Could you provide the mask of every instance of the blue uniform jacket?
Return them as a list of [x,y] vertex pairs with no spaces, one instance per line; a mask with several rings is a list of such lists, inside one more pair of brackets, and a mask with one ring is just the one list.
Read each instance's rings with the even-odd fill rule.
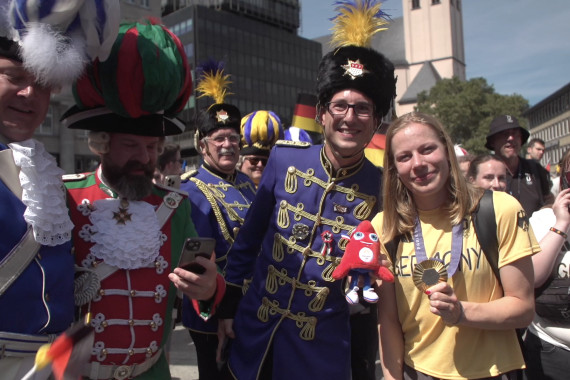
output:
[[[73,320],[74,306],[73,296],[74,262],[71,253],[71,241],[54,247],[46,246],[41,247],[36,257],[13,284],[6,291],[0,298],[0,331],[7,332],[39,335],[60,333],[70,326]],[[0,260],[4,259],[20,240],[26,232],[28,226],[23,216],[26,207],[0,180]],[[7,149],[4,145],[0,144],[0,150]]]
[[[255,186],[246,174],[238,171],[232,176],[224,176],[217,174],[202,165],[197,172],[181,184],[181,189],[188,192],[191,205],[191,216],[199,237],[214,237],[216,241],[215,253],[218,266],[223,269],[226,263],[226,256],[234,241],[235,236],[243,223],[244,218],[255,196]],[[217,329],[217,320],[215,316],[206,322],[196,315],[189,300],[184,296],[183,307],[183,325],[191,329],[202,332],[215,333]]]
[[229,358],[230,369],[236,378],[242,380],[256,379],[265,356],[271,346],[273,351],[273,379],[350,379],[350,334],[348,305],[345,299],[342,281],[333,281],[331,274],[340,261],[347,241],[341,237],[348,234],[363,220],[372,218],[378,212],[380,193],[381,171],[364,158],[352,167],[342,168],[335,173],[321,146],[280,146],[279,141],[272,151],[254,202],[247,215],[243,226],[227,258],[226,281],[229,285],[240,286],[246,284],[246,291],[235,314],[234,329],[236,335]]

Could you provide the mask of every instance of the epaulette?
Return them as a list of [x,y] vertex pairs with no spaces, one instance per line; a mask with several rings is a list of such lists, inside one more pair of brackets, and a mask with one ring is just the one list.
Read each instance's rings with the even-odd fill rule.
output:
[[184,180],[188,180],[191,177],[195,176],[198,172],[198,170],[194,169],[196,170],[191,170],[181,175],[181,180],[186,181]]
[[278,140],[275,144],[275,145],[280,146],[289,146],[301,148],[307,148],[311,146],[311,144],[307,142],[296,141],[286,140]]
[[187,197],[188,195],[188,193],[186,191],[176,188],[165,185],[161,183],[155,183],[154,185],[160,189],[171,192],[173,192],[181,194]]
[[65,182],[72,182],[82,180],[86,178],[88,176],[85,174],[66,174],[62,176],[62,181]]

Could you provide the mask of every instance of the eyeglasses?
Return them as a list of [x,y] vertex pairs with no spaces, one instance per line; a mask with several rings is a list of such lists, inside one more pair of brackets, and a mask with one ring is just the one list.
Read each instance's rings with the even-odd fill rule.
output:
[[342,116],[347,115],[348,109],[352,108],[358,117],[371,117],[374,112],[374,107],[372,104],[364,103],[349,104],[344,102],[329,102],[325,104],[328,111],[331,115],[339,116],[342,115]]
[[240,135],[234,134],[231,135],[225,136],[217,136],[212,138],[210,137],[205,137],[204,140],[213,142],[214,145],[219,146],[223,145],[226,140],[230,142],[233,146],[239,143],[240,139]]
[[258,163],[261,162],[263,166],[266,166],[268,160],[267,158],[249,157],[244,158],[249,161],[252,166],[257,166]]

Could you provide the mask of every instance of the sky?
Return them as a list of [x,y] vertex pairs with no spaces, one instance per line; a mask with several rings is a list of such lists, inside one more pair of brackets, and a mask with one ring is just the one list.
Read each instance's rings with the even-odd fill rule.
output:
[[[570,0],[462,0],[462,8],[467,79],[482,77],[501,95],[519,94],[528,100],[531,106],[539,102],[570,82]],[[334,0],[300,0],[302,12],[299,33],[302,37],[311,39],[328,34],[332,23],[329,19],[334,16]],[[402,17],[402,2],[408,4],[410,0],[384,0],[382,9],[393,18]]]

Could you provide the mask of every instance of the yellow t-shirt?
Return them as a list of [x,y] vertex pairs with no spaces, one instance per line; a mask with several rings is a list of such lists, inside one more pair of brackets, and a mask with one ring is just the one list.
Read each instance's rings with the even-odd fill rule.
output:
[[[429,311],[429,298],[414,285],[412,275],[416,261],[414,243],[402,241],[398,248],[396,262],[394,266],[396,299],[399,317],[404,337],[404,360],[409,366],[425,374],[444,379],[470,379],[495,376],[506,372],[525,367],[515,330],[488,330],[466,327],[447,326],[443,320]],[[458,269],[449,282],[460,301],[487,302],[503,297],[503,292],[476,238],[472,223],[469,223],[464,233],[462,256]],[[494,192],[493,198],[497,224],[499,247],[499,268],[521,258],[538,252],[540,248],[530,227],[523,209],[517,200],[506,193]],[[439,258],[449,265],[451,244],[451,221],[444,210],[433,210],[419,213],[427,258]],[[382,212],[373,219],[372,224],[380,237],[382,229]]]

